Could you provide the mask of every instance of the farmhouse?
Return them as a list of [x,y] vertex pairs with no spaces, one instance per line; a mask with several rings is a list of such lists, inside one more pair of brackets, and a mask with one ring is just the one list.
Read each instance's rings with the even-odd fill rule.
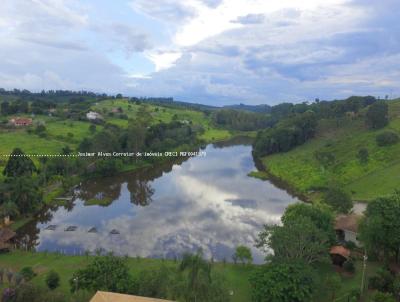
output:
[[88,120],[95,120],[102,119],[102,117],[99,113],[91,111],[87,113],[86,116]]
[[335,230],[339,241],[347,241],[352,242],[358,246],[360,246],[361,245],[357,238],[358,234],[358,224],[360,216],[355,214],[352,214],[348,215],[339,215],[336,219],[335,226]]
[[11,124],[15,126],[28,126],[32,125],[32,119],[30,118],[13,118],[8,122]]

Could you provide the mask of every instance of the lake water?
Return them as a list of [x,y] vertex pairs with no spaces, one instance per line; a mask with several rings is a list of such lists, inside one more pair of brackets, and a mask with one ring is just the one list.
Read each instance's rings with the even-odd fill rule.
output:
[[[50,209],[39,215],[38,219],[19,231],[20,244],[41,251],[56,251],[69,254],[81,254],[87,251],[93,252],[97,250],[110,251],[120,255],[174,258],[185,252],[195,252],[201,248],[205,257],[230,261],[236,245],[245,245],[252,248],[255,264],[263,261],[264,256],[254,245],[257,235],[266,223],[278,223],[283,212],[288,205],[298,200],[269,182],[249,177],[248,173],[256,169],[251,154],[251,145],[210,145],[205,148],[206,156],[189,158],[177,163],[167,163],[159,167],[102,179],[92,180],[82,184],[75,192],[73,201],[68,206]],[[101,199],[112,202],[107,206],[91,205],[86,207],[85,200]]]

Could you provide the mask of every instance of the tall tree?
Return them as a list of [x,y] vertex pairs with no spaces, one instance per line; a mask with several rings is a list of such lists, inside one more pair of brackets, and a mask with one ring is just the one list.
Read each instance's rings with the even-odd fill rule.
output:
[[34,171],[36,171],[36,168],[32,160],[27,156],[25,154],[21,149],[17,148],[15,148],[12,152],[4,170],[3,173],[5,176],[10,177],[31,176]]
[[393,257],[399,262],[400,238],[400,193],[398,192],[391,196],[379,198],[369,203],[366,210],[365,215],[360,225],[360,237],[368,250],[378,256],[382,252],[385,259]]
[[250,281],[252,292],[252,301],[257,302],[306,302],[311,301],[312,296],[315,289],[315,284],[312,269],[307,265],[301,262],[273,262],[269,264],[262,266],[256,269],[251,276]]
[[334,226],[334,216],[332,211],[327,206],[302,203],[295,203],[295,204],[288,206],[284,214],[281,219],[283,224],[287,224],[289,221],[294,220],[300,217],[307,217],[313,222],[315,226],[326,234],[331,244],[335,243],[336,237]]
[[389,122],[388,109],[388,105],[386,102],[382,101],[378,101],[370,105],[366,114],[366,122],[369,127],[373,129],[377,129],[385,127],[388,123]]
[[296,217],[298,218],[288,220],[281,226],[279,225],[265,226],[264,230],[260,233],[257,242],[257,247],[261,248],[265,250],[271,249],[275,252],[273,258],[276,259],[285,261],[300,260],[310,264],[327,260],[327,257],[330,244],[328,234],[320,229],[307,217]]

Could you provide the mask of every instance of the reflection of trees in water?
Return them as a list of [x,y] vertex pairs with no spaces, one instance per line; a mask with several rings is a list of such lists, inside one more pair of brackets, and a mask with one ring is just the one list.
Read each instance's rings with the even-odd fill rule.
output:
[[213,147],[216,148],[222,148],[235,146],[242,145],[249,146],[253,144],[254,139],[250,137],[244,136],[238,136],[231,139],[224,141],[213,143]]
[[130,193],[130,202],[136,205],[142,206],[146,206],[150,204],[152,201],[152,197],[155,191],[151,186],[149,182],[145,180],[140,179],[136,178],[138,179],[129,180],[128,182],[128,186],[127,187]]
[[119,176],[114,178],[110,178],[98,179],[89,181],[82,185],[80,189],[77,193],[77,196],[81,199],[87,201],[93,199],[106,199],[114,201],[120,197],[121,190],[121,186],[124,181]]

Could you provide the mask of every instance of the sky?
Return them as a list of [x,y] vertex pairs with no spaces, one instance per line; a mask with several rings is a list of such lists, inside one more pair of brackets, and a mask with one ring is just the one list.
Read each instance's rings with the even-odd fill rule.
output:
[[356,95],[400,97],[400,1],[394,0],[137,0],[0,0],[0,87],[8,89],[18,88],[36,91],[53,89],[84,90],[110,94],[121,93],[127,96],[172,97],[177,100],[215,105],[238,104],[275,104],[288,101],[295,102],[311,101],[316,98],[328,100]]

